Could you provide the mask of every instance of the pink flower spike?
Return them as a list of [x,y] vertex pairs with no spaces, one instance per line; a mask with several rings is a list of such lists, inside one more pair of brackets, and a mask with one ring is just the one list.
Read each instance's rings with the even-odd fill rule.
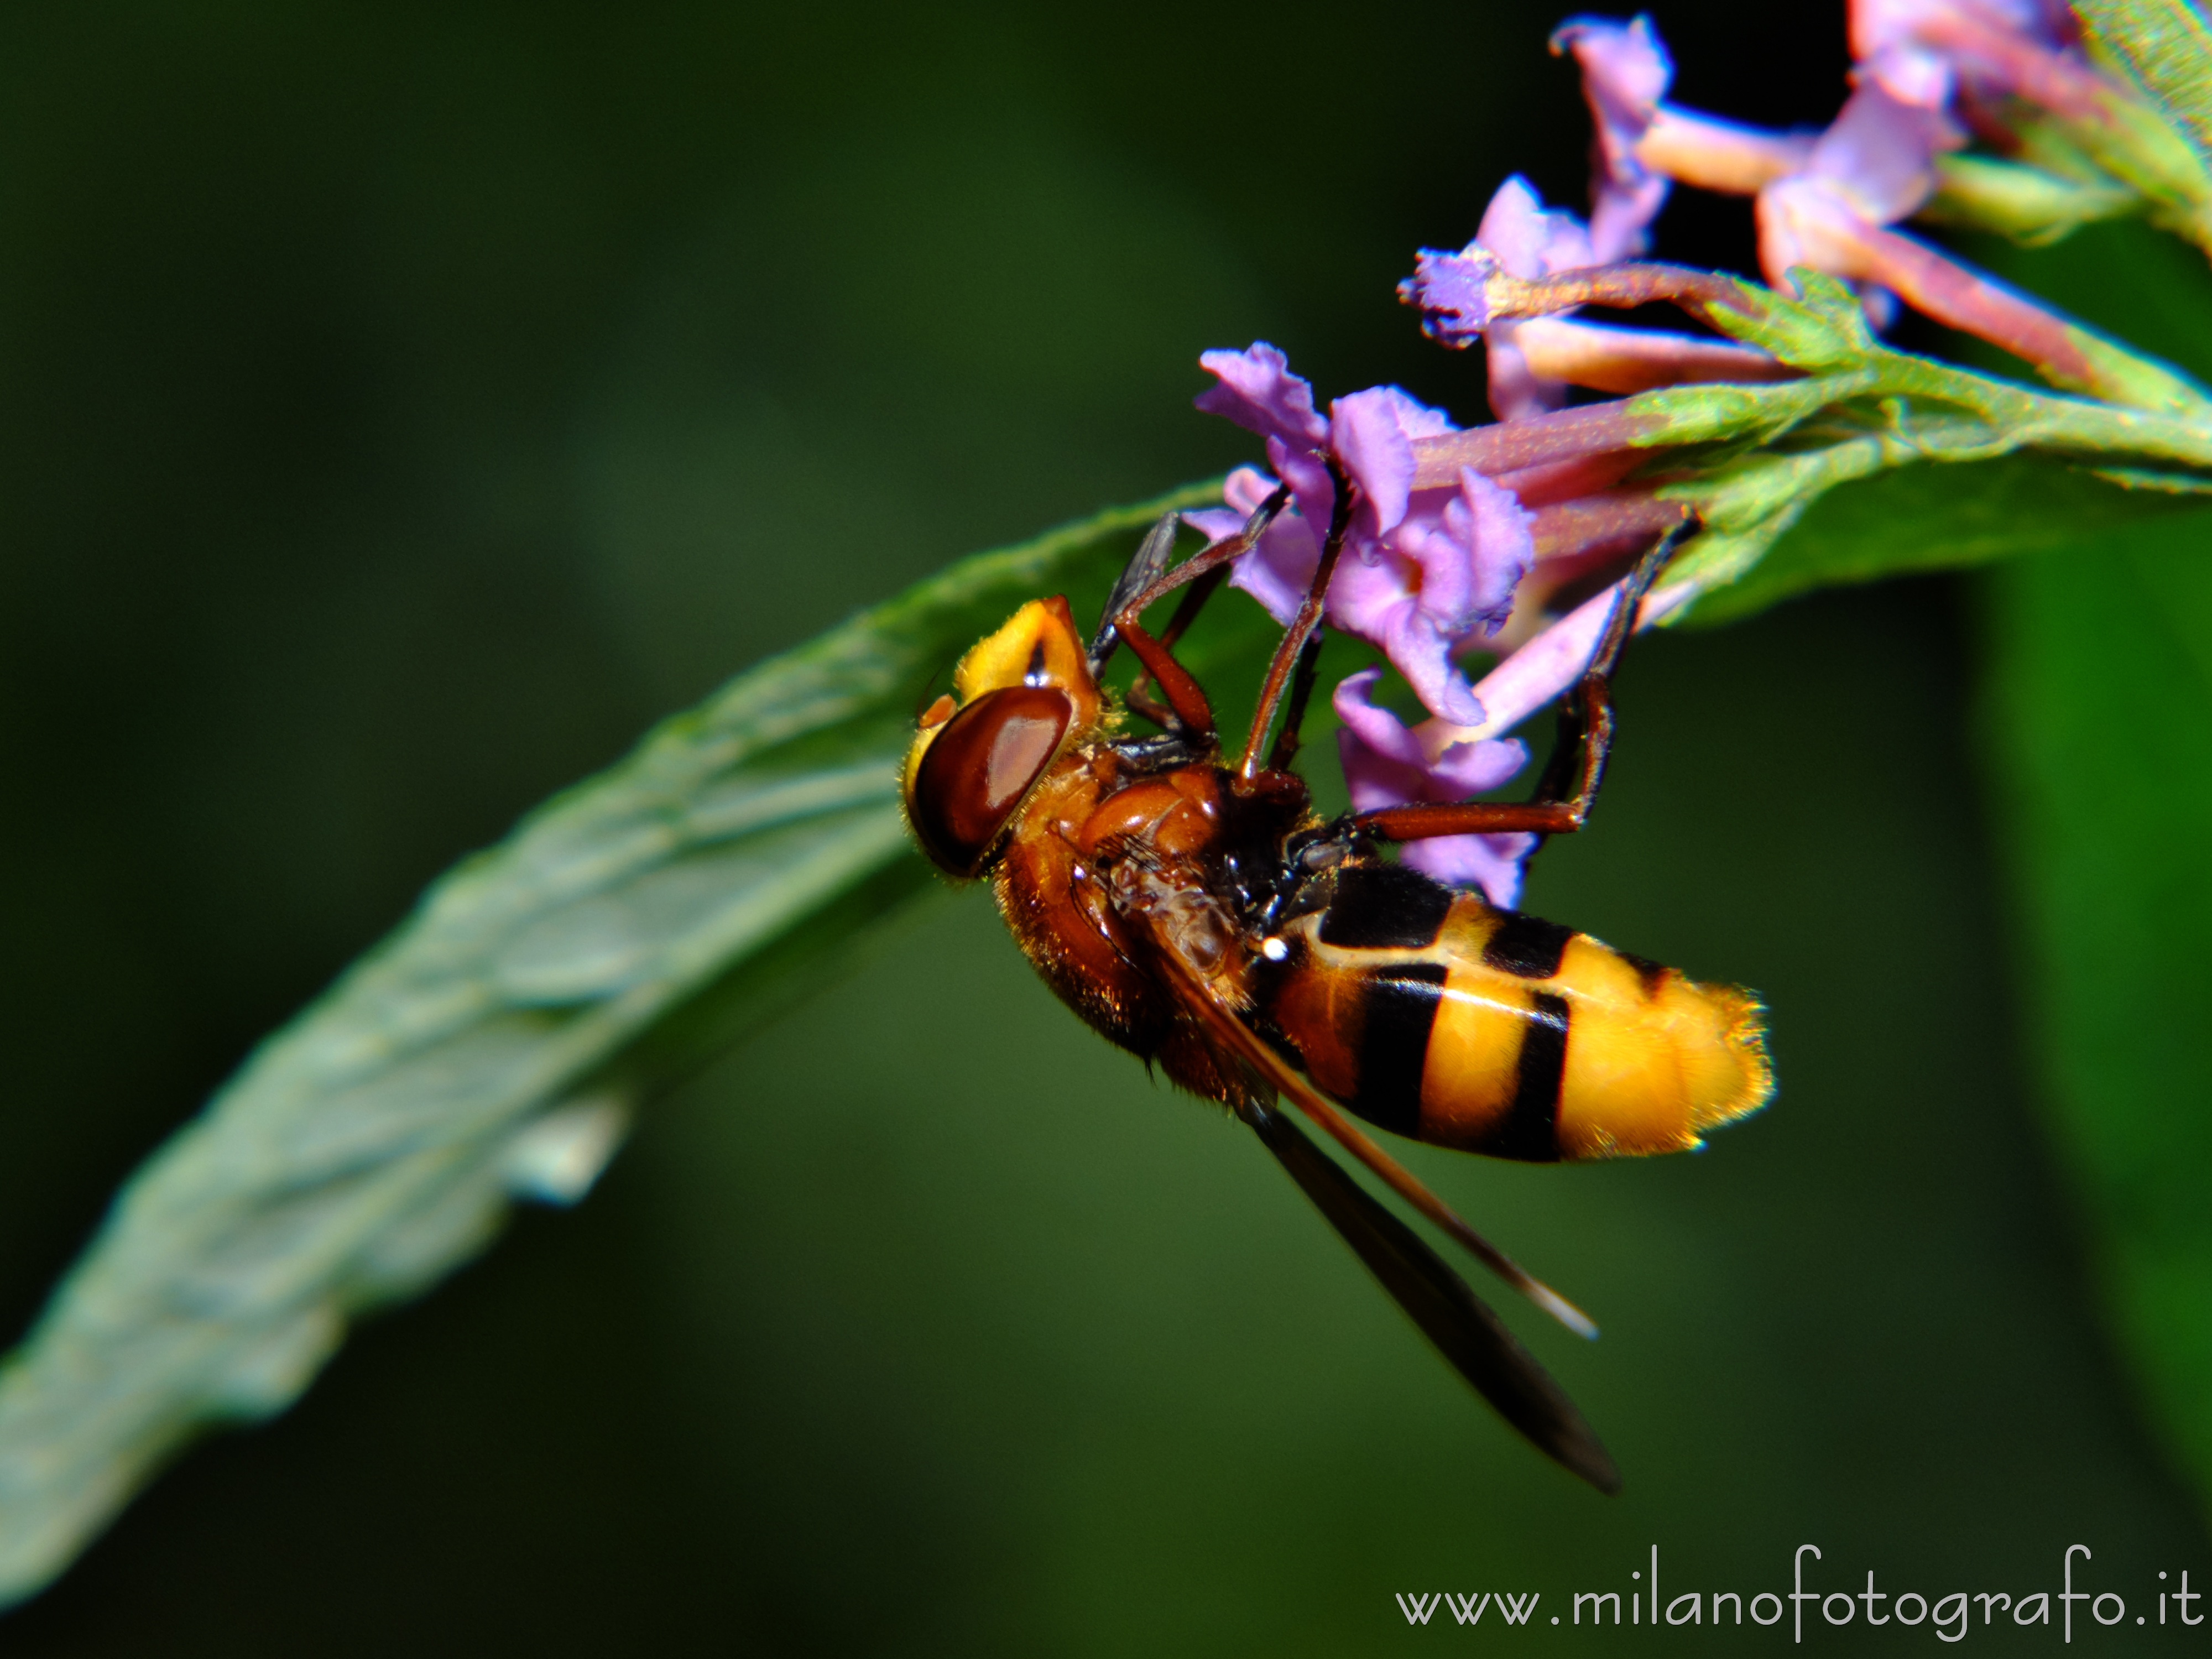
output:
[[[1526,763],[1527,750],[1518,741],[1488,739],[1449,744],[1431,760],[1413,732],[1370,700],[1382,671],[1372,668],[1340,682],[1332,701],[1342,724],[1339,735],[1340,752],[1354,810],[1366,811],[1416,803],[1462,802],[1506,783]],[[1407,843],[1401,854],[1405,863],[1449,884],[1480,887],[1492,903],[1509,908],[1518,901],[1523,865],[1536,840],[1533,835],[1516,834],[1442,837]]]

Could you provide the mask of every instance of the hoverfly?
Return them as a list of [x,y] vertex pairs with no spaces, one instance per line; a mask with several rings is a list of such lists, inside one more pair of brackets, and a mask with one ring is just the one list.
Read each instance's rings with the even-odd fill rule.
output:
[[[1615,1464],[1567,1396],[1455,1271],[1276,1108],[1285,1098],[1438,1227],[1571,1328],[1595,1336],[1588,1319],[1482,1237],[1344,1115],[1432,1144],[1528,1161],[1578,1160],[1691,1149],[1703,1130],[1757,1109],[1772,1091],[1759,1004],[1748,992],[1706,985],[1534,916],[1503,910],[1381,856],[1381,844],[1472,832],[1578,830],[1600,787],[1614,728],[1607,689],[1642,595],[1688,526],[1677,527],[1638,562],[1577,690],[1561,704],[1559,742],[1529,802],[1408,805],[1321,821],[1291,762],[1316,673],[1322,599],[1342,550],[1352,490],[1339,472],[1336,514],[1309,593],[1274,653],[1242,757],[1227,762],[1206,694],[1171,650],[1208,596],[1288,501],[1279,489],[1243,528],[1169,571],[1176,518],[1156,525],[1119,580],[1087,646],[1063,597],[1034,601],[965,653],[949,694],[924,711],[905,767],[903,798],[910,825],[928,857],[956,878],[988,878],[1013,937],[1050,987],[1098,1032],[1245,1121],[1446,1358],[1533,1444],[1606,1493],[1620,1488]],[[1121,641],[1139,659],[1140,674],[1118,707],[1099,676]],[[1148,605],[1187,587],[1168,629],[1156,637],[1139,621]],[[1159,728],[1131,734],[1126,712]]]

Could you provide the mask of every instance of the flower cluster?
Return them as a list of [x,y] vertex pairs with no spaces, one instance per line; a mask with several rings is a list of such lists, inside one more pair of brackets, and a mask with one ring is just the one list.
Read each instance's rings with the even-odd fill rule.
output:
[[[2201,416],[2212,404],[2186,379],[2073,323],[1898,227],[1917,215],[2047,240],[2091,219],[2136,212],[2212,248],[2212,176],[2160,107],[2085,51],[2072,15],[2055,0],[1852,0],[1853,91],[1825,131],[1765,131],[1670,102],[1673,64],[1650,18],[1570,20],[1552,43],[1578,64],[1596,133],[1589,219],[1546,205],[1517,175],[1497,189],[1472,243],[1456,252],[1422,251],[1400,293],[1441,344],[1485,346],[1492,424],[1464,428],[1393,386],[1360,390],[1318,410],[1310,386],[1267,343],[1200,358],[1215,383],[1197,402],[1263,438],[1271,476],[1242,468],[1228,479],[1224,507],[1188,515],[1212,539],[1231,536],[1282,481],[1294,502],[1237,562],[1231,580],[1287,623],[1314,579],[1340,477],[1353,492],[1345,551],[1325,602],[1326,625],[1380,647],[1433,717],[1410,729],[1374,699],[1380,670],[1353,675],[1335,690],[1342,759],[1356,809],[1464,799],[1505,783],[1527,760],[1507,732],[1575,681],[1602,629],[1614,587],[1560,615],[1561,601],[1615,577],[1662,533],[1694,516],[1705,526],[1706,568],[1741,570],[1821,489],[1935,452],[1927,436],[1881,429],[1904,405],[1883,386],[1884,365],[1909,362],[1874,339],[1900,303],[2014,353],[2055,386],[2125,410]],[[1636,263],[1674,185],[1753,198],[1766,289],[1710,273]],[[1414,842],[1406,861],[1511,906],[1532,837],[1491,836]],[[1963,456],[2026,442],[2014,388],[1954,371],[1946,438]],[[1718,335],[1599,323],[1580,313],[1659,300],[1674,303]],[[1671,580],[1644,600],[1645,625],[1698,596],[1696,581]],[[1785,456],[1758,447],[1792,428],[1827,437]],[[1459,659],[1479,648],[1502,660],[1471,685]],[[1758,389],[1699,403],[1697,388]],[[1613,398],[1568,407],[1573,388]]]
[[[1671,183],[1754,199],[1761,269],[1778,290],[1801,268],[1848,280],[1881,324],[1898,302],[2014,354],[2058,386],[2113,399],[2183,406],[2190,398],[2177,386],[2155,386],[2048,308],[1894,227],[1917,215],[2044,240],[2093,219],[2138,211],[2212,246],[2212,180],[2191,145],[2153,106],[2085,56],[2069,12],[2045,0],[1853,0],[1854,89],[1833,122],[1820,133],[1765,131],[1670,103],[1671,63],[1649,21],[1576,20],[1558,31],[1553,46],[1577,58],[1598,130],[1600,163],[1586,257],[1571,252],[1578,228],[1567,215],[1547,216],[1541,258],[1530,257],[1533,193],[1516,179],[1500,190],[1474,242],[1457,254],[1424,253],[1407,291],[1441,340],[1462,341],[1465,285],[1491,263],[1524,280],[1576,264],[1607,264],[1636,252]],[[1492,331],[1494,399],[1498,336],[1510,339],[1511,380],[1612,391],[1747,376],[1677,341],[1668,361],[1642,331],[1579,329],[1547,319],[1551,330],[1531,353],[1528,321]],[[1959,155],[1971,136],[1986,140],[2001,155]]]

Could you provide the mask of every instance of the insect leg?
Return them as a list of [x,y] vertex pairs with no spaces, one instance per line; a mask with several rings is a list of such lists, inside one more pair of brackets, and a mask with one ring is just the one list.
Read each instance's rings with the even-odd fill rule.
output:
[[1305,711],[1316,681],[1319,654],[1324,641],[1323,630],[1316,629],[1301,650],[1291,682],[1284,724],[1268,756],[1267,769],[1272,771],[1286,771],[1292,763],[1300,746],[1300,732]]
[[[1128,644],[1144,667],[1139,687],[1146,694],[1139,710],[1170,729],[1212,733],[1212,708],[1194,678],[1173,657],[1170,646],[1204,599],[1180,606],[1166,643],[1149,633],[1138,620],[1144,610],[1165,594],[1202,578],[1211,578],[1253,546],[1291,497],[1287,484],[1270,494],[1237,535],[1213,544],[1167,574],[1157,577],[1130,597],[1123,598],[1120,583],[1115,595],[1119,606],[1110,610],[1093,649],[1102,665],[1111,645],[1103,645],[1109,630]],[[1152,702],[1146,682],[1156,684],[1167,700],[1164,711]],[[1152,534],[1173,536],[1164,520]]]
[[1352,827],[1386,840],[1402,842],[1473,833],[1534,832],[1540,836],[1572,832],[1583,827],[1603,781],[1615,728],[1609,688],[1644,594],[1683,541],[1698,528],[1692,519],[1671,531],[1650,549],[1620,585],[1607,625],[1579,683],[1560,704],[1557,742],[1533,798],[1526,803],[1417,804],[1355,815]]
[[1299,661],[1321,619],[1326,595],[1342,553],[1353,504],[1354,486],[1334,456],[1325,457],[1334,484],[1332,520],[1316,573],[1299,610],[1278,647],[1261,690],[1250,732],[1238,770],[1240,778],[1249,781],[1260,769],[1261,748],[1273,721],[1295,665]]
[[[1168,626],[1158,637],[1160,645],[1170,652],[1194,619],[1225,579],[1231,567],[1225,561],[1206,571],[1187,588]],[[1140,672],[1125,696],[1125,702],[1133,711],[1166,728],[1173,719],[1172,713],[1152,696],[1150,673]]]
[[1296,1182],[1436,1347],[1510,1424],[1544,1452],[1604,1493],[1620,1490],[1620,1474],[1595,1433],[1552,1377],[1465,1283],[1421,1238],[1309,1140],[1285,1115],[1255,1103],[1239,1112]]

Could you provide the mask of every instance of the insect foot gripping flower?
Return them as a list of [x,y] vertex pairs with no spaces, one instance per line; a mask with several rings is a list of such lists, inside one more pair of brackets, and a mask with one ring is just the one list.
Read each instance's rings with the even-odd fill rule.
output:
[[[1533,560],[1532,519],[1511,494],[1472,467],[1417,489],[1414,442],[1458,430],[1448,418],[1394,387],[1376,387],[1335,400],[1326,420],[1315,410],[1310,388],[1273,346],[1258,343],[1243,352],[1209,351],[1200,361],[1218,381],[1197,403],[1265,437],[1270,465],[1291,489],[1295,511],[1279,515],[1230,578],[1287,625],[1319,567],[1322,537],[1336,505],[1331,459],[1343,471],[1357,496],[1343,559],[1327,596],[1324,620],[1333,628],[1381,647],[1432,713],[1462,725],[1479,722],[1482,712],[1452,653],[1471,642],[1494,635],[1511,612],[1516,588]],[[1249,469],[1231,477],[1226,508],[1189,514],[1193,526],[1216,540],[1234,532],[1275,484]]]
[[[1449,803],[1467,800],[1505,784],[1526,764],[1527,749],[1518,741],[1484,738],[1449,743],[1431,757],[1416,734],[1370,699],[1382,672],[1378,667],[1352,675],[1339,684],[1332,701],[1340,720],[1339,752],[1354,811],[1365,811],[1417,803]],[[1492,903],[1509,909],[1518,903],[1525,862],[1537,842],[1534,834],[1519,832],[1439,837],[1409,843],[1401,861],[1453,886],[1480,887]]]

